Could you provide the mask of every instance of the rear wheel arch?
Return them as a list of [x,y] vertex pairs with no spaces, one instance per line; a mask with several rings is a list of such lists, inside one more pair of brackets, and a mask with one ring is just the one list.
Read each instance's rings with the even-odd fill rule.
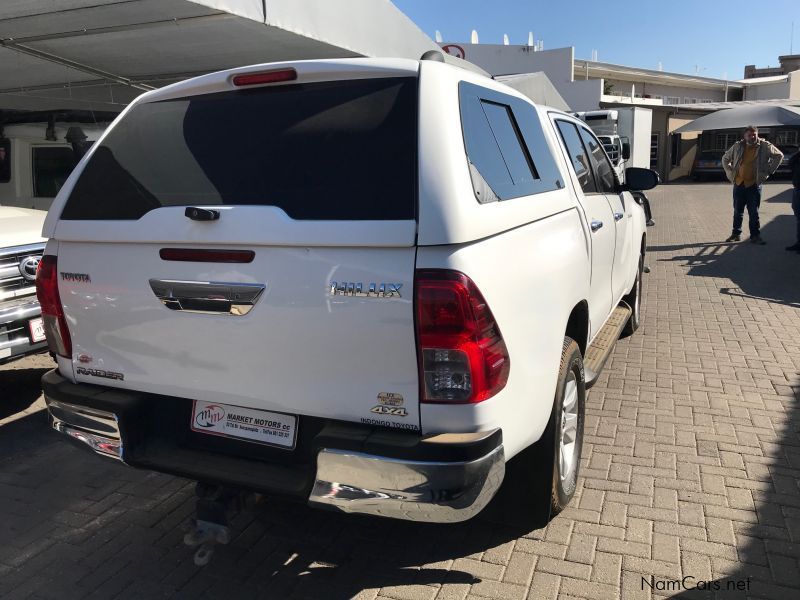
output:
[[574,306],[567,321],[564,335],[576,341],[580,349],[582,356],[585,356],[588,342],[589,328],[589,309],[587,300],[583,300]]

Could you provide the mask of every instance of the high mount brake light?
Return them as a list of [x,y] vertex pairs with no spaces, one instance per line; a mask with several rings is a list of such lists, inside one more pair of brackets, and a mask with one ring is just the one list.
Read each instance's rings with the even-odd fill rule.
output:
[[164,248],[159,251],[160,259],[167,261],[196,262],[223,263],[251,263],[255,255],[255,251],[245,250],[226,250],[204,249]]
[[295,69],[282,69],[270,71],[235,75],[232,80],[233,84],[238,87],[244,86],[293,81],[297,79],[297,73]]
[[427,269],[417,271],[415,285],[415,301],[421,401],[429,403],[478,403],[494,396],[505,387],[509,374],[510,362],[505,343],[489,307],[477,287],[468,276],[455,271]]
[[72,350],[70,333],[65,318],[58,288],[57,256],[51,255],[45,255],[40,262],[36,276],[36,285],[37,295],[41,308],[43,323],[49,348],[51,352],[71,360]]

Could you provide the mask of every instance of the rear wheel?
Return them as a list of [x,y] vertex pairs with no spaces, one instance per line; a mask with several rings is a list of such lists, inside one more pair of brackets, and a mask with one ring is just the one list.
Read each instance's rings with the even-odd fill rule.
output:
[[[553,471],[550,508],[551,518],[564,509],[575,493],[583,439],[586,391],[582,358],[579,347],[575,341],[565,337],[562,353],[558,384],[553,409],[547,433],[553,438]],[[547,441],[547,435],[542,441]]]
[[498,495],[489,506],[486,516],[489,520],[528,529],[544,527],[549,520],[565,508],[575,493],[580,462],[584,423],[586,390],[582,357],[578,343],[565,336],[563,345],[556,391],[549,422],[540,440],[527,448],[510,460],[506,467],[505,481]]

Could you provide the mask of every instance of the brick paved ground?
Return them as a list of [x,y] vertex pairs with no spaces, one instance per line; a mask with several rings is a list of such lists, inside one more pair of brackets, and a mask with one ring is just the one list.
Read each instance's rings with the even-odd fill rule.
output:
[[[182,480],[131,470],[80,451],[46,431],[35,384],[49,358],[30,359],[0,368],[0,596],[7,598],[348,598],[442,599],[481,598],[655,598],[679,593],[666,582],[686,577],[690,587],[700,581],[749,580],[750,598],[800,598],[800,444],[798,406],[800,391],[800,257],[783,252],[793,231],[786,184],[766,185],[763,211],[765,247],[718,243],[729,234],[729,188],[720,184],[663,187],[651,194],[657,226],[649,230],[651,274],[646,281],[645,322],[637,335],[620,343],[598,386],[590,393],[581,486],[573,505],[544,529],[520,534],[477,521],[457,526],[430,526],[339,515],[269,502],[237,520],[237,537],[204,570],[193,567],[190,551],[181,546],[181,524],[192,512],[192,487]],[[660,590],[643,589],[642,576]],[[714,597],[694,592],[687,597]]]

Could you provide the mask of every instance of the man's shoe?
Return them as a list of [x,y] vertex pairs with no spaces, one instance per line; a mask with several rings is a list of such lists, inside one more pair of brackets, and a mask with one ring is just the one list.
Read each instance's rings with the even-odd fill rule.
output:
[[729,242],[737,242],[741,241],[741,235],[739,234],[733,233],[724,241]]
[[800,252],[800,242],[799,242],[785,248],[786,251],[793,251]]
[[764,245],[767,243],[759,236],[753,236],[750,238],[750,242],[757,245]]

